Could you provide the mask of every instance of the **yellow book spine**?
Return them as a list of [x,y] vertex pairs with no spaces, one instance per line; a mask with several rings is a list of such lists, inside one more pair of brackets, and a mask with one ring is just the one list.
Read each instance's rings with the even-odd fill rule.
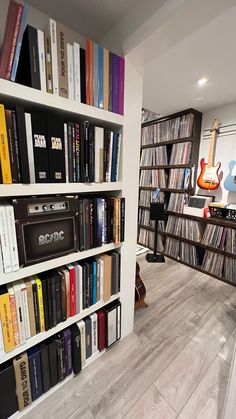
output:
[[0,104],[0,158],[2,174],[2,179],[4,184],[11,184],[12,182],[9,151],[7,132],[5,114],[5,110],[4,105]]
[[42,288],[42,283],[40,279],[36,276],[35,275],[36,285],[37,283],[38,297],[39,308],[40,322],[40,328],[41,332],[45,331],[44,311],[43,297]]
[[9,352],[15,348],[14,334],[13,330],[12,319],[10,304],[9,294],[5,292],[5,294],[0,295],[0,314],[1,320],[4,345],[5,352]]

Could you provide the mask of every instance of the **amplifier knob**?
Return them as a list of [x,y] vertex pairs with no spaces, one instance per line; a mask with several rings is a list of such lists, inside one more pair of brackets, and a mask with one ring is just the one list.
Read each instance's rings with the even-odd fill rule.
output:
[[50,208],[53,210],[55,207],[53,204],[49,206],[51,207]]
[[38,211],[39,209],[39,207],[37,206],[35,206],[35,210]]
[[45,212],[47,210],[47,206],[46,205],[42,205],[44,206],[42,207]]

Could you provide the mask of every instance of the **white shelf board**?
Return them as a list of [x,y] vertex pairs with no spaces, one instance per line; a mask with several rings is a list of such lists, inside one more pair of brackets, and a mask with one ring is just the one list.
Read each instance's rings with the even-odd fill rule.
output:
[[52,328],[47,331],[39,333],[27,340],[24,344],[19,346],[11,351],[0,356],[0,364],[1,364],[10,359],[36,345],[53,335],[61,331],[91,314],[100,309],[111,302],[119,298],[120,294],[119,293],[112,296],[107,302],[101,301],[84,310],[80,313],[68,318],[66,321],[60,323],[56,326]]
[[12,197],[30,195],[41,195],[54,194],[87,193],[99,192],[112,191],[118,191],[122,190],[122,182],[103,182],[99,183],[53,183],[31,184],[0,184],[0,197]]
[[57,95],[46,93],[40,90],[21,85],[4,79],[0,79],[0,100],[6,100],[12,102],[26,102],[31,103],[34,107],[35,105],[46,106],[58,110],[71,113],[78,114],[84,117],[94,119],[94,120],[117,125],[122,126],[124,122],[124,117],[121,115],[95,107],[61,97]]
[[10,283],[20,279],[26,278],[30,276],[62,266],[66,264],[75,262],[107,252],[115,249],[121,247],[121,243],[117,244],[111,243],[102,246],[79,252],[75,252],[70,254],[39,263],[22,268],[15,272],[4,274],[0,274],[0,285]]

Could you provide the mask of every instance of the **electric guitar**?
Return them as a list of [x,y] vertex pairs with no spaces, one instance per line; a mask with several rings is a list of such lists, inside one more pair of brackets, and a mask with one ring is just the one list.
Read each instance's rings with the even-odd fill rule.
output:
[[201,189],[212,190],[217,189],[220,185],[219,171],[221,164],[219,161],[214,167],[214,157],[215,145],[216,137],[219,132],[220,122],[216,119],[214,119],[211,130],[210,149],[209,147],[208,164],[203,157],[200,162],[201,172],[197,180],[197,184]]
[[231,160],[229,163],[229,172],[224,182],[224,185],[225,189],[231,192],[236,192],[236,160]]

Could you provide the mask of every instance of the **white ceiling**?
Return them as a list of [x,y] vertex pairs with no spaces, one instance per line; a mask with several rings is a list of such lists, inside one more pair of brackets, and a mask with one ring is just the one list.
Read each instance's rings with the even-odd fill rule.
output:
[[[236,50],[235,46],[236,34],[236,6],[227,11],[175,45],[144,66],[144,77],[143,104],[146,109],[166,115],[177,111],[191,107],[203,111],[228,103],[236,102]],[[200,77],[206,77],[209,81],[205,86],[199,87],[196,82]]]
[[64,24],[82,35],[91,37],[95,41],[100,40],[126,12],[137,0],[55,0],[28,0],[28,3],[57,20],[63,22]]

